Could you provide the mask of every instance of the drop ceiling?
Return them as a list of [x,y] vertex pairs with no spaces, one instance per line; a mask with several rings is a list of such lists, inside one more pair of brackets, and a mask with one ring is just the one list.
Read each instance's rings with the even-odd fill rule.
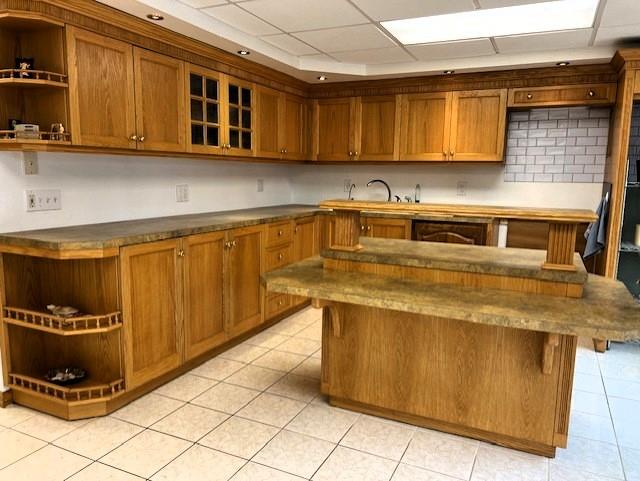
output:
[[552,0],[99,0],[105,4],[145,19],[148,13],[159,13],[165,17],[159,25],[234,53],[241,49],[249,50],[253,61],[281,70],[305,81],[316,82],[319,75],[326,75],[329,81],[439,74],[446,70],[464,72],[554,65],[562,60],[577,64],[608,62],[618,47],[640,44],[640,0],[599,0],[592,24],[579,29],[450,41],[415,45],[404,45],[381,25],[385,21],[423,17],[544,2]]

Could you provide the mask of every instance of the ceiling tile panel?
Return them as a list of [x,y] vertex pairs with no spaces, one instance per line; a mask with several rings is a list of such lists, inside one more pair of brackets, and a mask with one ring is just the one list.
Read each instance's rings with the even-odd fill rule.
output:
[[201,8],[213,6],[227,4],[227,0],[181,0],[179,1],[194,8]]
[[256,36],[282,33],[281,31],[247,12],[234,5],[230,5],[202,9],[203,12],[221,21],[246,33]]
[[608,0],[604,8],[603,14],[601,19],[600,26],[610,27],[612,26],[635,25],[640,34],[640,5],[640,0]]
[[379,21],[402,19],[438,15],[474,10],[475,6],[472,0],[392,0],[352,0],[362,11],[374,20]]
[[392,48],[370,49],[341,52],[332,54],[339,62],[372,65],[381,64],[387,64],[413,61],[413,58],[409,55],[400,47],[390,47]]
[[351,50],[359,50],[390,47],[396,44],[375,26],[372,24],[363,25],[311,31],[295,33],[295,36],[319,50],[328,53]]
[[490,40],[486,39],[478,39],[461,41],[436,43],[411,46],[407,46],[407,50],[413,54],[418,60],[423,61],[438,60],[456,58],[463,58],[483,56],[496,54]]
[[345,0],[252,0],[238,4],[248,11],[287,32],[291,32],[315,29],[329,28],[348,25],[362,24],[368,21],[356,8]]
[[513,53],[537,51],[559,50],[573,48],[584,48],[588,46],[594,29],[579,29],[565,31],[511,36],[495,38],[496,45],[500,53]]
[[510,6],[530,4],[537,3],[541,3],[555,0],[478,0],[480,6],[485,9],[506,7]]
[[278,35],[261,37],[263,40],[287,52],[297,56],[317,54],[317,50],[304,43],[288,34],[282,34]]

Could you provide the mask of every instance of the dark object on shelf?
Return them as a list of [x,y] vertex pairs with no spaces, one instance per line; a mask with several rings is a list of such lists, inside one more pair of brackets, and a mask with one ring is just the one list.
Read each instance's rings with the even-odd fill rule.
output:
[[35,62],[33,57],[16,57],[15,62],[16,62],[15,67],[16,69],[20,70],[19,74],[19,78],[31,78],[31,74],[28,70],[35,70]]
[[87,373],[84,369],[78,368],[56,368],[48,371],[44,376],[47,381],[61,386],[65,386],[75,384],[81,381],[86,377]]
[[10,118],[9,120],[8,118],[8,130],[15,130],[16,125],[24,123],[22,121],[18,119],[14,119]]

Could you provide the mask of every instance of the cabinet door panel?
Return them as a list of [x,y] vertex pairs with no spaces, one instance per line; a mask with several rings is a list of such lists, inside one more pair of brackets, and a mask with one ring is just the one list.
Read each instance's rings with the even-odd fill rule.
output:
[[349,153],[354,150],[354,145],[353,137],[354,127],[353,122],[354,118],[355,98],[342,99],[320,100],[317,102],[315,114],[316,118],[316,146],[317,160],[351,160]]
[[263,269],[263,225],[233,230],[229,236],[235,244],[230,250],[228,259],[229,287],[228,291],[229,299],[228,326],[227,331],[230,336],[235,336],[258,325],[262,322],[262,289],[260,279]]
[[403,219],[378,218],[370,217],[365,217],[362,222],[366,227],[366,235],[370,237],[398,239],[410,239],[410,229],[411,221]]
[[136,148],[136,142],[129,139],[136,133],[133,58],[133,49],[129,44],[69,26],[66,31],[69,74],[69,84],[71,131],[74,144],[81,145],[120,148]]
[[308,219],[301,219],[297,221],[294,230],[294,260],[297,262],[319,254],[318,222],[316,216]]
[[283,105],[283,114],[284,118],[283,123],[283,133],[285,153],[285,158],[293,160],[305,160],[307,157],[307,146],[305,138],[305,114],[307,110],[303,99],[285,94]]
[[451,94],[446,92],[424,94],[409,94],[402,96],[401,112],[400,155],[400,160],[447,160],[450,133],[451,111]]
[[278,158],[282,157],[283,153],[281,126],[281,96],[279,92],[271,89],[259,87],[256,90],[256,100],[258,115],[256,134],[256,155],[259,157],[274,158]]
[[185,253],[185,347],[186,359],[191,359],[223,343],[226,339],[223,312],[224,251],[225,233],[220,231],[215,233],[190,236],[184,239]]
[[159,242],[124,247],[121,251],[121,268],[125,347],[126,384],[128,389],[141,385],[179,366],[182,361],[182,332],[180,327],[182,322],[182,285],[181,267],[178,255],[180,240],[168,240]]
[[224,94],[223,76],[216,72],[190,64],[186,70],[186,94],[187,128],[188,132],[187,139],[187,144],[191,152],[221,155],[224,151],[222,146],[223,142]]
[[499,161],[503,160],[505,133],[506,107],[507,93],[506,89],[453,92],[450,147],[452,160],[461,161]]
[[178,151],[186,151],[186,137],[185,126],[186,112],[185,108],[184,63],[178,60],[134,47],[135,88],[136,96],[136,115],[137,131],[139,139],[138,148],[145,150]]
[[399,119],[399,111],[397,107],[396,96],[366,97],[361,98],[359,111],[360,137],[356,150],[358,151],[358,159],[367,160],[396,160],[398,155],[399,128],[397,128]]
[[225,123],[226,127],[226,141],[228,145],[226,155],[251,156],[255,153],[255,129],[256,125],[255,116],[255,92],[252,84],[231,78],[227,78],[226,95],[227,106]]

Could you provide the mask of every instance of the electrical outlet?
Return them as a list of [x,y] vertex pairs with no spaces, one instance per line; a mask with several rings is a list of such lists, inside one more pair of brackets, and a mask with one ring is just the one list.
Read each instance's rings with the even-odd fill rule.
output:
[[350,191],[351,183],[352,185],[351,179],[344,179],[344,192],[348,192],[347,193]]
[[176,185],[176,202],[188,202],[189,200],[189,185],[187,184],[179,184],[181,185]]
[[56,210],[61,210],[61,190],[57,189],[51,189],[49,190],[27,190],[26,192],[27,212]]
[[257,192],[263,192],[264,190],[264,180],[262,179],[257,179]]
[[23,171],[25,175],[34,175],[38,174],[38,157],[36,152],[23,152]]
[[457,196],[466,196],[467,184],[468,184],[467,181],[458,181],[457,184]]

